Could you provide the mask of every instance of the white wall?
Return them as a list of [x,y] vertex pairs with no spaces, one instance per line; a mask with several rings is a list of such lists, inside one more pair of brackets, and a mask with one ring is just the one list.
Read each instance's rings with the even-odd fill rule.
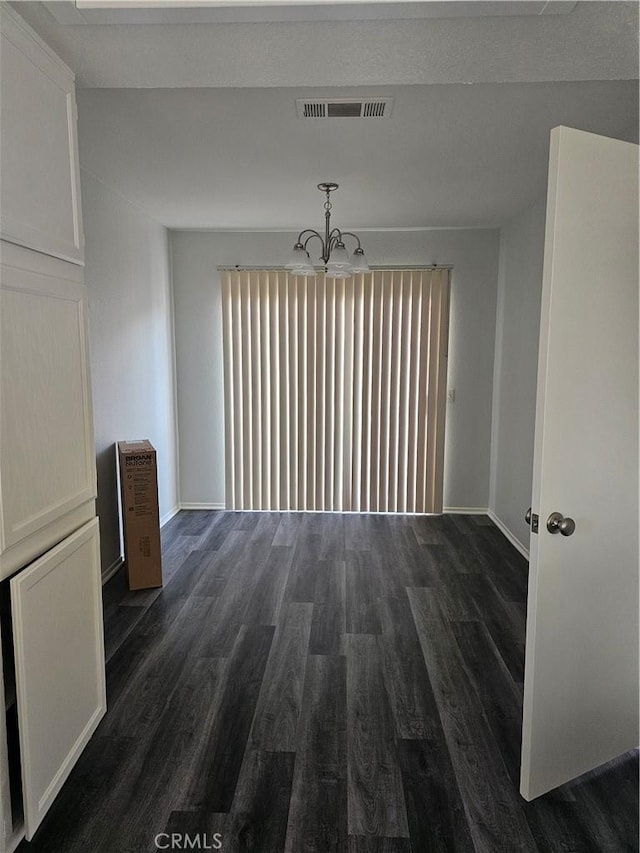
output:
[[523,517],[531,502],[532,472],[535,420],[538,346],[545,222],[545,199],[522,212],[501,230],[494,384],[494,416],[492,440],[491,485],[490,508],[497,519],[525,551],[529,549],[529,529]]
[[[360,232],[371,265],[423,265],[432,263],[453,264],[448,386],[456,390],[456,402],[448,405],[445,450],[444,504],[448,507],[488,508],[489,494],[490,452],[499,234],[498,230],[466,230]],[[224,439],[221,304],[218,266],[283,264],[297,235],[279,232],[172,232],[172,242],[178,405],[181,504],[224,506]]]
[[86,244],[86,283],[88,288],[91,371],[98,478],[97,511],[99,515],[103,571],[107,571],[121,555],[118,508],[115,441],[148,438],[157,450],[160,518],[174,510],[178,503],[172,298],[169,237],[166,229],[146,216],[141,210],[110,190],[88,172],[81,170],[82,203]]

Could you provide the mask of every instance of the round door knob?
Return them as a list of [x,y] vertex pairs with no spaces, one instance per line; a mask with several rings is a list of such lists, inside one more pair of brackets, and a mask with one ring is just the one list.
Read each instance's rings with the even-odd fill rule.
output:
[[563,516],[558,511],[550,514],[547,520],[547,528],[550,533],[555,534],[560,533],[564,536],[571,536],[574,532],[576,527],[575,522],[572,518]]
[[530,507],[529,507],[524,517],[524,519],[527,525],[530,525],[531,523],[532,512],[532,508]]

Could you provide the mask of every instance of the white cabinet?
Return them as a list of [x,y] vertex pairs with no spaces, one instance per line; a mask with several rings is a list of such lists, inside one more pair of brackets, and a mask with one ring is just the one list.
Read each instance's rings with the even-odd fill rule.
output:
[[30,839],[106,711],[100,559],[97,518],[93,520],[10,580],[22,777],[22,784],[26,837]]
[[0,269],[0,492],[2,499],[0,526],[0,580],[54,544],[93,516],[96,482],[86,327],[86,296],[80,267],[15,246],[4,244]]
[[76,125],[77,115],[73,73],[6,3],[0,3],[0,100],[2,116],[2,143],[0,157],[0,177],[2,188],[0,203],[0,236],[4,239],[76,263],[83,263],[83,241]]
[[0,853],[11,853],[25,835],[30,840],[106,710],[98,522],[95,516],[96,475],[88,358],[86,293],[83,281],[83,251],[73,74],[7,3],[0,2],[0,110],[1,114],[0,279],[0,632],[2,639],[0,677]]

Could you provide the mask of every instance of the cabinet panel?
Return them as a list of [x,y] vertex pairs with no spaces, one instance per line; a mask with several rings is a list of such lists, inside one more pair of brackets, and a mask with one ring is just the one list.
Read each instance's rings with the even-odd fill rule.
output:
[[30,840],[106,710],[106,701],[98,523],[96,518],[10,580],[11,592],[16,679],[26,837]]
[[79,279],[82,272],[78,267],[22,249],[5,245],[1,267],[0,314],[0,492],[2,500],[1,550],[6,550],[95,498],[96,482],[87,347],[85,288]]
[[17,14],[2,3],[0,64],[2,128],[2,149],[0,157],[2,191],[0,229],[2,238],[80,264],[83,259],[83,243],[79,189],[75,91],[73,74],[50,50]]

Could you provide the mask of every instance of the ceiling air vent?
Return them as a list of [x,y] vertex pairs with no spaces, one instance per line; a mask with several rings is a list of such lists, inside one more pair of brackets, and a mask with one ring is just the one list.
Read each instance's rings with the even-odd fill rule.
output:
[[297,118],[388,118],[391,113],[393,98],[388,97],[368,99],[349,98],[335,99],[296,99]]

